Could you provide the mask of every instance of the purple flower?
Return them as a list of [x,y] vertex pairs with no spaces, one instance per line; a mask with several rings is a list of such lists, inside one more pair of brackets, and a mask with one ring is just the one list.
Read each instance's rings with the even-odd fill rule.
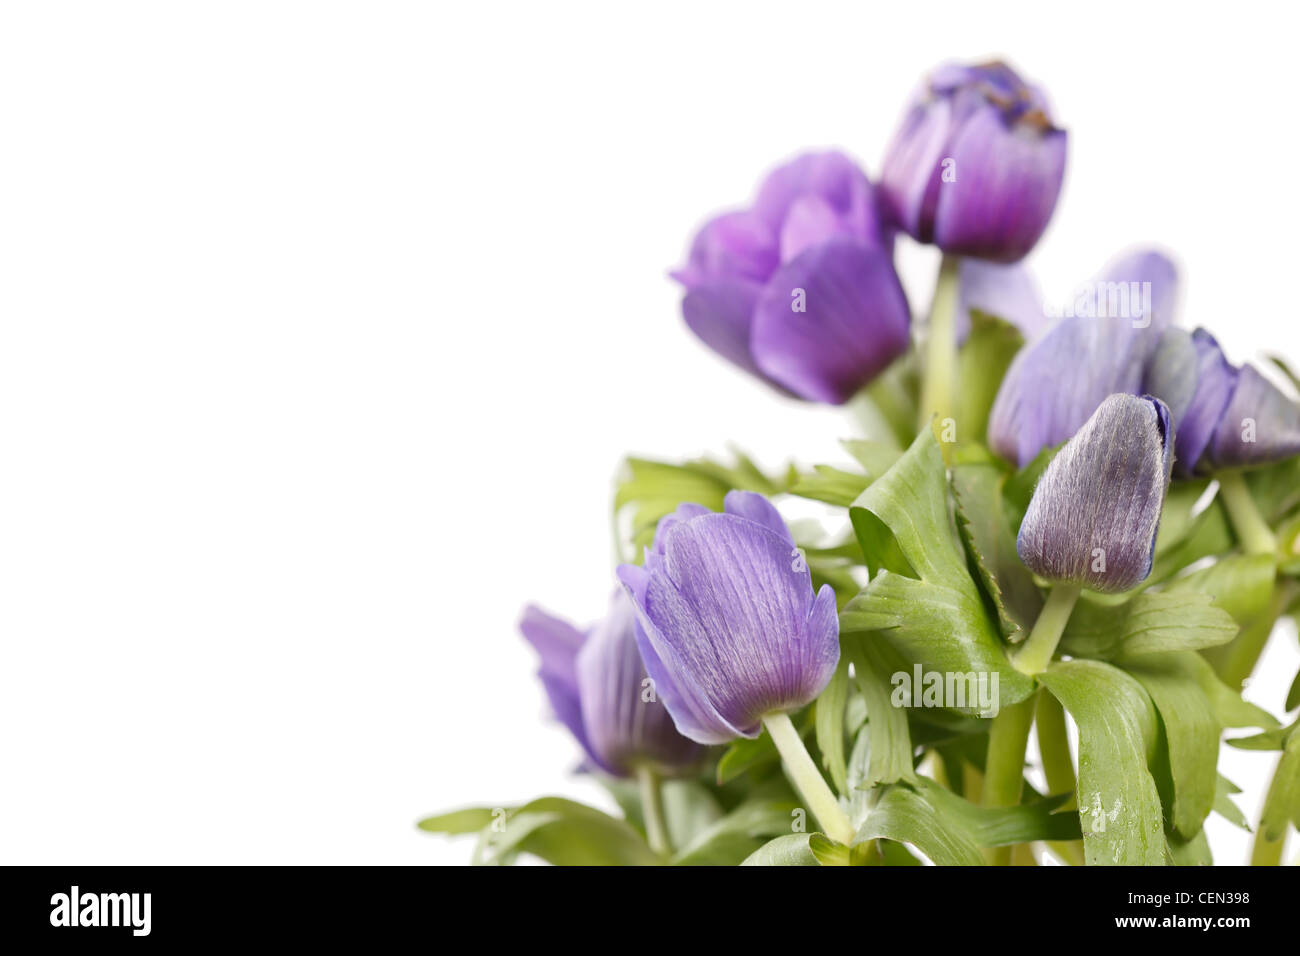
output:
[[814,595],[810,574],[781,516],[764,496],[735,490],[726,496],[723,513],[714,513],[700,505],[686,504],[660,521],[653,548],[647,549],[645,566],[621,565],[618,574],[636,604],[639,624],[638,639],[646,667],[680,732],[694,740],[710,744],[759,735],[763,715],[796,710],[813,700],[829,682],[839,657],[838,622],[834,593],[826,584]]
[[540,676],[555,713],[580,743],[591,763],[610,774],[622,777],[633,775],[637,766],[645,763],[664,773],[694,765],[700,754],[699,746],[678,734],[665,707],[648,692],[651,687],[637,647],[635,615],[630,601],[621,589],[614,594],[608,615],[584,635],[569,623],[530,605],[525,611],[519,629],[541,656]]
[[775,170],[765,179],[751,208],[722,215],[708,222],[695,237],[687,263],[672,274],[687,289],[682,305],[684,318],[694,333],[720,355],[790,395],[831,403],[843,403],[908,348],[910,312],[892,263],[892,242],[883,227],[876,191],[853,161],[837,152],[804,155]]
[[1079,287],[1064,316],[1017,354],[1004,378],[991,411],[988,429],[990,445],[1000,454],[1023,467],[1043,449],[1066,440],[1083,425],[1107,396],[1116,393],[1141,394],[1147,362],[1161,344],[1162,334],[1172,320],[1179,280],[1173,262],[1158,252],[1146,251],[1127,255],[1105,268],[1099,277]]
[[1248,364],[1239,369],[1231,396],[1210,438],[1205,454],[1206,470],[1214,471],[1249,467],[1271,463],[1300,454],[1300,406]]
[[1195,470],[1211,440],[1237,387],[1239,371],[1228,362],[1214,337],[1202,328],[1190,334],[1180,329],[1171,328],[1165,331],[1160,346],[1152,357],[1146,372],[1144,388],[1148,393],[1164,400],[1169,407],[1176,428],[1175,471],[1180,477],[1190,476]]
[[1064,582],[1106,592],[1129,590],[1151,573],[1156,535],[1172,463],[1173,430],[1166,405],[1155,398],[1116,394],[1106,398],[1084,425],[1051,461],[1034,491],[1018,534],[1017,551],[1024,564],[1034,573],[1052,582]]
[[1054,210],[1062,183],[1067,151],[1067,134],[1053,124],[1045,97],[1038,88],[1025,84],[1009,66],[997,62],[975,66],[947,64],[934,71],[921,86],[887,152],[880,183],[895,220],[917,241],[932,243],[948,253],[1006,262],[1018,261],[1037,243]]

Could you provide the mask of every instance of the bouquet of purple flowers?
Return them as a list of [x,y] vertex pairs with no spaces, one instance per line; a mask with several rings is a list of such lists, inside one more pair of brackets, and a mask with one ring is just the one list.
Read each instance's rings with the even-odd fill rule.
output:
[[[519,627],[540,658],[540,677],[555,713],[581,746],[584,770],[607,784],[622,816],[553,796],[516,806],[463,809],[421,821],[424,831],[477,835],[475,863],[510,863],[523,853],[558,864],[955,865],[1013,864],[1180,865],[1212,863],[1204,823],[1212,812],[1250,830],[1218,765],[1221,744],[1261,752],[1274,770],[1254,832],[1253,863],[1278,864],[1289,827],[1300,826],[1300,721],[1276,717],[1300,707],[1300,674],[1271,713],[1240,696],[1277,622],[1300,607],[1300,382],[1280,357],[1267,368],[1231,364],[1210,332],[1174,325],[1178,270],[1161,252],[1143,250],[1115,260],[1061,309],[1046,309],[1020,262],[1053,216],[1064,174],[1068,142],[1043,93],[1002,63],[941,66],[923,82],[889,148],[877,183],[839,152],[802,155],[769,173],[749,206],[706,222],[678,271],[685,323],[710,348],[788,397],[854,407],[867,433],[843,445],[857,465],[765,472],[744,456],[674,463],[631,458],[614,500],[619,536],[629,559],[612,570],[608,613],[587,630],[530,606]],[[928,321],[917,329],[892,256],[898,232],[943,251]],[[828,505],[838,531],[789,525],[780,507],[794,497]]]

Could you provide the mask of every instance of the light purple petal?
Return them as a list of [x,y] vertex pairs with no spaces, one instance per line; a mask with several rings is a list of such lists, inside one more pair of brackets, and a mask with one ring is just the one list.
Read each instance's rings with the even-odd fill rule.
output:
[[844,236],[852,237],[852,233],[827,201],[818,196],[805,196],[796,200],[791,206],[780,231],[780,254],[782,262],[788,262],[810,247],[819,245],[833,238]]
[[673,677],[675,690],[690,698],[688,726],[712,710],[723,722],[713,727],[684,726],[673,700],[664,697],[682,732],[704,742],[717,742],[739,733],[750,738],[760,733],[760,718],[767,713],[797,709],[815,698],[828,682],[839,656],[837,619],[822,608],[815,613],[809,572],[800,562],[791,562],[787,540],[753,521],[725,514],[704,516],[675,526],[666,537],[664,572],[650,575],[643,607],[644,632],[655,657]]
[[788,527],[779,512],[766,496],[757,493],[739,490],[732,490],[724,497],[724,512],[756,522],[786,540],[792,549],[795,544]]
[[887,151],[881,174],[881,190],[896,222],[915,239],[928,242],[933,223],[933,210],[937,199],[942,170],[940,165],[953,129],[952,104],[945,99],[926,105],[912,106]]
[[750,347],[753,318],[761,287],[746,280],[719,279],[700,284],[689,290],[683,298],[682,311],[686,323],[693,333],[715,352],[739,367],[760,377],[765,377],[754,362]]
[[585,749],[589,750],[582,718],[576,664],[578,654],[585,640],[584,634],[568,622],[548,613],[530,604],[525,610],[519,625],[521,632],[542,658],[539,675],[556,716],[570,731]]
[[639,763],[648,763],[666,772],[692,764],[699,756],[699,746],[678,733],[662,701],[647,692],[648,676],[637,647],[635,612],[630,598],[621,587],[616,593],[606,617],[596,626],[577,657],[577,676],[589,755],[602,769],[619,776],[630,776]]
[[1042,234],[1054,210],[1063,180],[1067,147],[1066,132],[1054,129],[1037,130],[1020,125],[1010,127],[993,107],[979,112],[967,120],[951,146],[955,181],[940,183],[935,211],[933,242],[947,252],[1005,262],[1016,262],[1032,248]]
[[1215,469],[1241,468],[1271,463],[1300,454],[1300,406],[1250,365],[1245,365],[1240,370],[1232,396],[1214,432],[1207,451],[1210,465]]
[[775,232],[779,232],[793,205],[802,197],[813,196],[824,201],[839,215],[864,226],[863,216],[869,215],[871,188],[864,174],[854,161],[840,152],[828,151],[802,155],[772,171],[760,186],[752,208],[754,215],[764,222]]
[[749,211],[724,213],[707,222],[696,235],[686,265],[671,274],[688,289],[713,280],[742,280],[762,284],[778,265],[777,233]]
[[962,258],[959,267],[959,305],[957,315],[957,337],[963,342],[969,333],[972,309],[1013,323],[1029,341],[1044,333],[1050,323],[1040,294],[1028,269],[1019,264],[1006,265],[970,258]]
[[1166,406],[1156,399],[1113,394],[1052,460],[1036,487],[1018,535],[1017,552],[1028,569],[1052,582],[1067,582],[1105,592],[1124,591],[1136,586],[1150,574],[1160,515],[1170,476],[1173,433]]
[[750,342],[755,362],[769,377],[803,398],[838,404],[845,402],[908,348],[910,315],[904,292],[887,253],[849,240],[835,240],[807,251],[777,271],[760,295]]

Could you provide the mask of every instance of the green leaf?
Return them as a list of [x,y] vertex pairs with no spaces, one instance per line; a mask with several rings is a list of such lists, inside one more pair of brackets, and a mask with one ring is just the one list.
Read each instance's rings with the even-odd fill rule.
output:
[[1019,559],[1016,544],[1016,530],[1010,523],[1007,504],[1003,492],[1009,473],[992,463],[966,463],[953,466],[951,476],[957,508],[957,523],[968,552],[975,564],[985,591],[996,609],[1002,634],[1010,643],[1018,643],[1026,638],[1043,605],[1043,600],[1030,572]]
[[1214,605],[1231,615],[1239,627],[1245,627],[1266,611],[1272,596],[1277,564],[1270,555],[1231,555],[1220,559],[1210,566],[1171,581],[1164,587],[1164,593],[1171,594],[1194,592],[1210,596]]
[[917,434],[919,378],[915,351],[908,354],[893,363],[864,389],[854,401],[867,400],[889,430],[888,436],[901,448],[906,448]]
[[872,480],[866,475],[841,470],[828,465],[815,465],[813,474],[800,474],[798,479],[789,490],[789,494],[846,508],[863,492]]
[[985,847],[1003,846],[1045,840],[1079,840],[1081,836],[1079,817],[1074,811],[1054,812],[1071,798],[1073,794],[1061,794],[1012,807],[988,808],[976,805],[921,776],[914,785],[920,794],[946,819],[959,822],[978,846]]
[[1296,677],[1294,678],[1285,700],[1284,710],[1288,712],[1295,709],[1300,706],[1300,671],[1297,671]]
[[1000,318],[972,309],[970,332],[958,355],[958,380],[961,384],[957,397],[957,421],[962,432],[958,440],[985,442],[989,414],[1006,371],[1015,355],[1024,344],[1024,337],[1016,326]]
[[1171,823],[1184,840],[1189,840],[1199,832],[1214,803],[1217,781],[1217,760],[1222,727],[1216,718],[1203,686],[1199,668],[1205,666],[1204,660],[1191,651],[1146,656],[1129,664],[1125,669],[1140,682],[1156,707],[1163,728],[1173,789]]
[[658,865],[664,862],[631,826],[594,808],[558,797],[545,797],[530,802],[508,813],[500,833],[485,829],[476,854],[476,863],[487,865],[509,862],[520,853],[528,853],[556,865]]
[[821,752],[823,764],[831,776],[834,787],[840,794],[848,791],[844,741],[844,725],[849,685],[848,658],[842,654],[832,678],[815,703],[815,732],[818,748]]
[[891,704],[888,671],[883,662],[885,657],[875,640],[868,638],[841,639],[842,653],[853,666],[855,679],[866,706],[868,722],[859,735],[864,742],[864,749],[860,756],[865,762],[848,775],[848,783],[855,788],[870,788],[882,783],[889,783],[913,777],[913,750],[905,711]]
[[1088,865],[1164,865],[1167,853],[1162,808],[1156,784],[1147,764],[1157,737],[1156,711],[1144,689],[1134,678],[1108,664],[1085,659],[1054,663],[1039,679],[1073,717],[1080,731],[1078,801]]
[[476,807],[454,811],[420,820],[417,825],[419,829],[431,832],[455,835],[477,832],[490,825],[497,815],[502,815],[505,810],[486,807]]
[[872,482],[889,470],[902,454],[902,448],[883,442],[858,439],[845,439],[840,442],[841,446],[860,464]]
[[1237,634],[1238,626],[1227,612],[1215,606],[1210,595],[1182,590],[1175,592],[1143,591],[1124,604],[1106,603],[1087,595],[1078,602],[1065,629],[1061,644],[1061,649],[1073,656],[1108,659],[1131,659],[1148,654],[1209,647],[1227,643]]
[[1268,791],[1261,816],[1260,831],[1265,840],[1275,842],[1283,838],[1288,822],[1300,830],[1300,732],[1291,731]]
[[1157,550],[1152,572],[1143,586],[1148,587],[1163,581],[1189,565],[1208,557],[1224,554],[1234,547],[1235,539],[1222,504],[1217,498],[1206,508],[1191,520],[1191,524],[1182,539],[1161,549],[1160,534],[1157,535]]
[[1300,504],[1300,457],[1294,456],[1275,464],[1252,470],[1245,475],[1252,498],[1267,521],[1275,523]]
[[1172,861],[1175,866],[1209,866],[1213,864],[1212,853],[1205,833],[1202,829],[1195,836],[1185,839],[1176,834],[1170,838],[1169,845]]
[[951,673],[998,674],[1002,707],[1024,700],[1033,690],[1033,681],[1010,665],[997,627],[985,607],[978,587],[968,571],[965,554],[949,514],[946,469],[933,432],[926,428],[900,460],[862,494],[849,511],[856,532],[874,576],[862,591],[846,605],[840,616],[841,632],[878,631],[910,664],[921,664],[924,670]]
[[943,815],[919,793],[904,785],[895,785],[886,790],[863,824],[858,828],[854,841],[855,845],[872,839],[885,838],[912,845],[937,865],[982,866],[985,860],[973,836],[963,824]]
[[1233,824],[1250,833],[1251,828],[1246,817],[1231,799],[1232,794],[1240,793],[1241,789],[1221,775],[1217,775],[1216,788],[1213,810]]
[[744,860],[742,865],[749,866],[820,866],[821,864],[810,845],[812,838],[815,834],[803,833],[778,837],[765,844]]
[[[725,785],[744,773],[752,771],[760,773],[774,767],[780,759],[769,734],[764,733],[755,739],[739,738],[731,743],[718,761],[716,782],[720,786]],[[807,737],[811,725],[806,711],[793,720],[802,737]]]
[[665,780],[661,786],[665,817],[671,845],[675,847],[685,846],[725,815],[714,794],[697,779]]
[[799,808],[793,799],[769,799],[761,798],[744,801],[731,812],[697,834],[693,840],[678,851],[673,862],[677,865],[736,865],[744,861],[762,845],[764,839],[789,833],[795,818],[793,814]]

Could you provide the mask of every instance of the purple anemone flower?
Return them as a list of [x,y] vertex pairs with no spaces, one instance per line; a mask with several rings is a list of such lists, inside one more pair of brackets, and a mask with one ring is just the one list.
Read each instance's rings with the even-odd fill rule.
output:
[[695,764],[701,754],[698,745],[679,734],[663,704],[655,698],[637,647],[635,613],[625,593],[620,588],[613,596],[608,615],[584,634],[568,622],[529,605],[520,623],[520,630],[541,656],[540,677],[556,715],[580,743],[590,763],[613,776],[631,777],[639,765],[647,765],[662,773],[671,773]]
[[1106,267],[1097,278],[1079,287],[1064,316],[1019,351],[1005,375],[991,411],[988,429],[990,445],[1000,454],[1023,467],[1043,449],[1065,441],[1083,425],[1107,396],[1115,393],[1142,394],[1147,362],[1161,344],[1163,331],[1172,323],[1178,288],[1177,269],[1161,252],[1143,251],[1124,256]]
[[1006,262],[1019,261],[1039,240],[1055,208],[1063,180],[1067,149],[1067,133],[1054,125],[1045,96],[1040,89],[1025,83],[1008,65],[998,62],[972,66],[949,63],[935,70],[921,86],[887,152],[880,183],[896,222],[918,241],[934,244],[947,253]]
[[1063,582],[1106,592],[1127,591],[1150,575],[1158,526],[1171,471],[1174,434],[1167,407],[1159,399],[1118,394],[1107,397],[1084,425],[1051,461],[1036,487],[1018,533],[1017,550],[1022,561],[1032,572],[1054,583]]
[[908,348],[910,312],[892,262],[892,240],[885,230],[876,191],[853,161],[838,152],[806,154],[775,170],[764,181],[751,208],[722,215],[708,222],[696,236],[686,264],[671,274],[687,289],[681,306],[686,323],[697,336],[720,355],[785,392],[805,399],[838,404],[846,401]]
[[797,710],[813,700],[829,682],[839,658],[838,623],[834,591],[826,584],[814,595],[810,574],[781,516],[767,499],[756,493],[733,491],[726,496],[723,513],[712,512],[700,505],[686,504],[661,520],[644,566],[622,565],[617,573],[636,603],[642,658],[680,732],[706,745],[759,735],[763,716]]

